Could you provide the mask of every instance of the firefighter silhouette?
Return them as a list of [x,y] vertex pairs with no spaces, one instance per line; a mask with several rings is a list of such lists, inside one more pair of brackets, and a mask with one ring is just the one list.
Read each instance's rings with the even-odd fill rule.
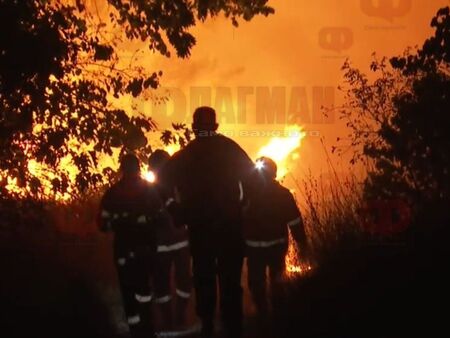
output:
[[219,285],[221,318],[226,336],[230,338],[239,338],[242,334],[242,295],[241,278],[244,250],[244,244],[242,228],[242,206],[246,192],[246,179],[254,168],[254,164],[238,144],[217,132],[218,126],[214,109],[207,107],[200,107],[195,110],[193,117],[193,129],[196,137],[184,148],[172,156],[167,165],[167,173],[174,191],[171,198],[166,201],[178,224],[187,224],[193,265],[193,275],[196,298],[196,311],[202,322],[202,337],[211,338],[214,332],[214,315],[216,304],[216,278]]
[[[155,263],[155,268],[158,273],[154,275],[155,298],[154,302],[158,304],[162,315],[165,330],[175,330],[179,332],[186,329],[186,312],[191,293],[192,286],[189,244],[186,226],[175,227],[171,217],[167,210],[163,209],[160,215],[160,221],[157,228],[157,251]],[[149,169],[153,172],[155,180],[154,184],[160,195],[161,199],[165,199],[168,195],[168,189],[165,187],[160,179],[163,175],[164,167],[170,157],[168,153],[162,150],[155,150],[149,158]],[[171,272],[175,277],[175,296],[176,298],[175,319],[172,314],[173,308],[172,304],[171,283]]]
[[100,231],[107,232],[112,231],[114,235],[114,258],[117,271],[124,308],[132,338],[137,337],[154,337],[154,330],[150,312],[150,304],[152,297],[151,276],[154,270],[154,257],[156,253],[155,228],[155,223],[161,208],[161,201],[155,188],[150,185],[140,177],[140,168],[139,161],[136,156],[129,154],[122,157],[120,168],[122,176],[120,180],[106,191],[101,201],[99,220]]
[[267,294],[266,269],[269,273],[270,283],[270,297],[274,312],[280,300],[280,284],[285,268],[285,258],[288,249],[289,231],[302,252],[307,251],[307,242],[302,217],[294,198],[290,191],[276,181],[277,167],[274,161],[266,157],[261,157],[256,162],[257,171],[255,175],[258,182],[258,189],[246,209],[244,231],[247,249],[247,261],[249,289],[258,314],[262,319],[268,315],[269,307]]

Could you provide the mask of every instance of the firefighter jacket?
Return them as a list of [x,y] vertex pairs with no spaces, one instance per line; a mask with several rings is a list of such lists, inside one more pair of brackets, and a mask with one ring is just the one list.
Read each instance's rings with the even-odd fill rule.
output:
[[231,224],[240,222],[242,214],[242,205],[246,196],[246,182],[254,167],[253,162],[239,145],[230,139],[220,134],[210,136],[198,137],[177,153],[173,155],[167,164],[166,176],[169,185],[175,189],[174,197],[180,205],[179,213],[185,224],[213,224],[217,222]]
[[245,213],[244,219],[244,235],[248,246],[253,247],[269,247],[276,244],[288,243],[288,232],[290,229],[293,239],[303,245],[306,240],[304,226],[301,214],[293,196],[291,192],[276,181],[272,181],[261,185],[258,194],[254,194]]
[[102,199],[100,208],[99,223],[101,231],[113,231],[115,235],[114,238],[114,249],[116,257],[122,257],[142,251],[154,250],[156,246],[156,227],[162,205],[160,198],[155,188],[147,182],[138,176],[133,177],[125,177],[108,189]]

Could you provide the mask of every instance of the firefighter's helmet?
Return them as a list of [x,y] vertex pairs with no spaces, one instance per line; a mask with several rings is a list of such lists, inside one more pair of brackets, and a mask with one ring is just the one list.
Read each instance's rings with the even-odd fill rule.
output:
[[258,158],[255,165],[258,171],[267,179],[275,179],[277,174],[277,166],[276,164],[271,158],[262,156],[264,157],[262,157]]
[[140,165],[139,160],[136,155],[132,154],[126,154],[120,158],[120,170],[121,170],[123,174],[127,175],[128,174],[136,174],[140,172]]
[[155,172],[158,172],[165,164],[170,158],[170,154],[164,150],[160,149],[156,149],[150,156],[148,161],[149,169]]

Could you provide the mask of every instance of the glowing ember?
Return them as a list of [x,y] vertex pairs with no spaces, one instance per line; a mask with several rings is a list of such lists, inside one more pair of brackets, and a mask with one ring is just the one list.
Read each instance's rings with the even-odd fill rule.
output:
[[307,272],[312,270],[312,267],[308,265],[301,266],[297,266],[293,265],[292,266],[288,266],[286,269],[287,274],[293,276],[291,275],[304,274]]
[[300,257],[299,249],[295,243],[290,234],[289,239],[290,246],[289,244],[288,252],[285,258],[286,270],[286,275],[289,277],[295,277],[293,276],[304,274],[312,270],[312,266],[309,263],[301,261]]

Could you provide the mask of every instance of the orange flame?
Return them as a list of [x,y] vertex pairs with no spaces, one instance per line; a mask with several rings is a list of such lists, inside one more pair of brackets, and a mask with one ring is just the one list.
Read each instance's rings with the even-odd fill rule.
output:
[[297,275],[303,275],[307,273],[312,270],[312,266],[309,263],[301,261],[301,257],[298,246],[294,242],[291,235],[289,237],[289,245],[288,252],[285,258],[286,270],[285,272],[288,278],[290,277],[294,277]]
[[272,137],[269,142],[258,151],[258,157],[264,156],[270,158],[276,162],[278,168],[277,175],[277,179],[281,179],[287,175],[289,171],[289,164],[290,160],[297,160],[300,156],[296,151],[301,147],[301,143],[306,134],[300,126],[294,125],[290,125],[285,128],[283,137]]
[[[34,159],[29,159],[27,165],[28,173],[39,180],[41,187],[38,194],[31,194],[31,189],[29,185],[22,187],[19,183],[17,178],[12,177],[5,171],[0,171],[0,181],[5,188],[14,195],[22,198],[31,196],[45,200],[54,200],[62,202],[69,202],[74,196],[76,177],[79,172],[78,168],[74,164],[71,156],[66,156],[60,160],[59,166],[55,170],[46,165],[39,162]],[[118,157],[120,149],[114,149],[113,153],[113,157],[107,156],[100,157],[97,173],[101,173],[103,169],[109,167],[114,170],[118,170],[119,164],[113,159]],[[63,172],[68,176],[69,184],[67,191],[63,193],[59,192],[55,192],[52,182],[53,179],[58,178],[58,172]],[[145,163],[142,170],[142,176],[151,183],[155,181],[154,174],[148,171]],[[180,149],[179,144],[171,144],[163,148],[171,155]],[[74,147],[78,147],[78,143],[74,140],[70,140]],[[86,148],[92,149],[91,145]]]

